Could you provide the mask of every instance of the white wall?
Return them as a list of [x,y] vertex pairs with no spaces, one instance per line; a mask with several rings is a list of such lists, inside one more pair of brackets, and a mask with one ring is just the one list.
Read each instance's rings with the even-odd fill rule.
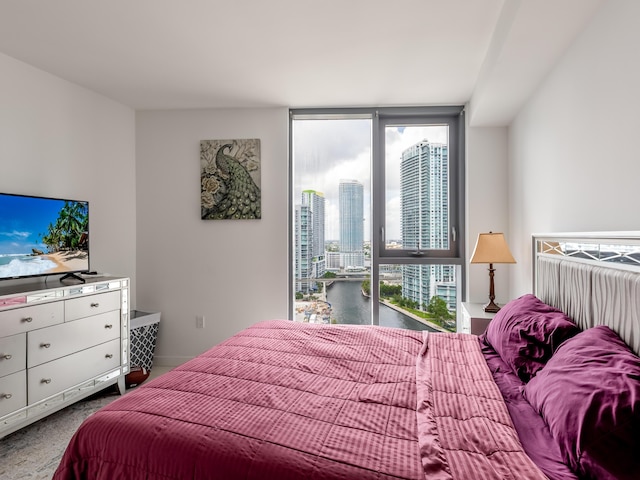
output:
[[640,18],[640,3],[636,0],[610,0],[598,11],[592,22],[575,42],[555,69],[517,117],[509,129],[509,223],[513,254],[526,260],[513,273],[512,297],[531,291],[531,234],[543,232],[638,230],[638,210],[640,167],[638,156],[638,138],[640,130],[640,30],[637,23]]
[[[467,260],[465,264],[467,271],[467,302],[488,303],[489,285],[488,264],[469,264],[479,233],[494,232],[503,232],[510,247],[512,242],[508,230],[508,176],[507,127],[472,127],[466,126],[466,206]],[[494,264],[495,272],[495,287],[496,303],[502,305],[510,299],[509,290],[511,272],[515,265],[507,264]],[[516,262],[521,262],[520,258],[514,254]]]
[[[136,114],[137,164],[137,209],[138,221],[137,254],[138,284],[137,309],[162,312],[154,364],[173,366],[181,363],[259,320],[287,317],[288,247],[288,110],[283,108],[263,109],[149,111]],[[258,137],[261,141],[261,158],[262,220],[200,220],[200,141],[211,139],[237,139]],[[196,329],[196,315],[205,315],[205,329]]]
[[[135,188],[135,117],[134,110],[4,55],[0,53],[0,161],[1,167],[0,192],[89,200],[90,206],[90,231],[91,269],[129,277],[135,287],[135,241],[136,233]],[[132,299],[136,289],[132,288]]]

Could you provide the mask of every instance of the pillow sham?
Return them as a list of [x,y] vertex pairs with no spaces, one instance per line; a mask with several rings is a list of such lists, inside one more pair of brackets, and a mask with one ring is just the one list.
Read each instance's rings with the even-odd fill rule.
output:
[[546,363],[560,344],[567,339],[577,334],[580,330],[563,312],[546,304],[531,294],[526,294],[504,305],[490,322],[487,329],[481,338],[485,343],[493,347],[503,360],[516,374],[523,382],[528,382]]
[[615,332],[605,326],[598,326],[584,331],[564,343],[546,365],[523,389],[524,396],[545,420],[567,463],[581,478],[596,479],[640,479],[640,436],[636,434],[640,429],[640,358],[629,349]]

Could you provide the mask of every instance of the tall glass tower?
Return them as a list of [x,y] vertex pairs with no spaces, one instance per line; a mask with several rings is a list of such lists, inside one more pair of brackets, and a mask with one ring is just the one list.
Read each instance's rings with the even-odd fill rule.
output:
[[363,185],[359,182],[355,180],[340,180],[339,187],[339,209],[340,241],[339,245],[341,256],[341,267],[347,269],[351,267],[359,268],[364,266],[364,216],[363,212],[364,208]]
[[[409,249],[446,249],[449,245],[449,199],[448,146],[444,144],[429,143],[426,139],[406,149],[402,154],[400,182],[401,182],[401,228],[403,247]],[[439,295],[448,303],[450,309],[455,309],[455,267],[438,265],[404,265],[402,271],[402,295],[418,303],[419,307],[423,308],[428,305],[432,296]]]
[[325,251],[324,245],[325,241],[324,227],[325,219],[325,199],[322,193],[312,190],[306,190],[302,192],[301,204],[296,207],[295,232],[296,237],[295,266],[296,292],[309,293],[317,290],[317,283],[306,279],[318,278],[323,276],[326,270]]

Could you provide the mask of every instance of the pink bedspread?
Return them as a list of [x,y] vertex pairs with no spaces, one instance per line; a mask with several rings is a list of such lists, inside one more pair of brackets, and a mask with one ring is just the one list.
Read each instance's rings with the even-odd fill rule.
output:
[[[498,422],[490,425],[484,420],[457,426],[449,424],[438,409],[439,433],[429,426],[426,390],[432,389],[438,402],[439,391],[423,381],[432,360],[419,354],[423,346],[422,333],[379,327],[307,325],[288,321],[268,321],[245,330],[176,369],[133,390],[88,418],[71,440],[53,480],[74,479],[110,480],[149,479],[275,479],[367,479],[492,478],[466,475],[449,462],[459,462],[448,446],[450,435],[471,436],[465,444],[475,449],[475,440],[482,442],[488,437],[512,436],[501,413]],[[421,453],[431,455],[425,439],[432,438],[444,448],[437,461],[421,459]],[[489,408],[491,417],[503,407],[479,398],[478,416]],[[470,403],[454,397],[445,400],[444,410]],[[497,447],[515,448],[517,442],[499,441]],[[501,478],[544,478],[527,475]],[[498,454],[502,462],[509,462],[508,455]],[[481,448],[483,457],[496,455]],[[516,461],[526,463],[527,457],[518,455]],[[463,463],[471,469],[473,463],[464,459]],[[422,378],[416,387],[416,371]],[[416,402],[421,404],[416,421]],[[443,375],[437,366],[435,378]],[[471,433],[476,426],[484,432]],[[519,472],[533,472],[527,467]]]
[[424,331],[425,341],[417,363],[417,415],[419,442],[424,470],[428,479],[543,479],[547,478],[524,452],[501,393],[487,365],[476,337],[464,334],[430,334]]

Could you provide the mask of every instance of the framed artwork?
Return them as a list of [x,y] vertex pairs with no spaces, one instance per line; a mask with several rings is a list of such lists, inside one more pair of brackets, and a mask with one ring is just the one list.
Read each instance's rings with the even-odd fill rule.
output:
[[237,139],[233,140],[203,140],[200,144],[201,178],[201,219],[261,219],[261,190],[260,177],[261,173],[260,154],[260,139]]

